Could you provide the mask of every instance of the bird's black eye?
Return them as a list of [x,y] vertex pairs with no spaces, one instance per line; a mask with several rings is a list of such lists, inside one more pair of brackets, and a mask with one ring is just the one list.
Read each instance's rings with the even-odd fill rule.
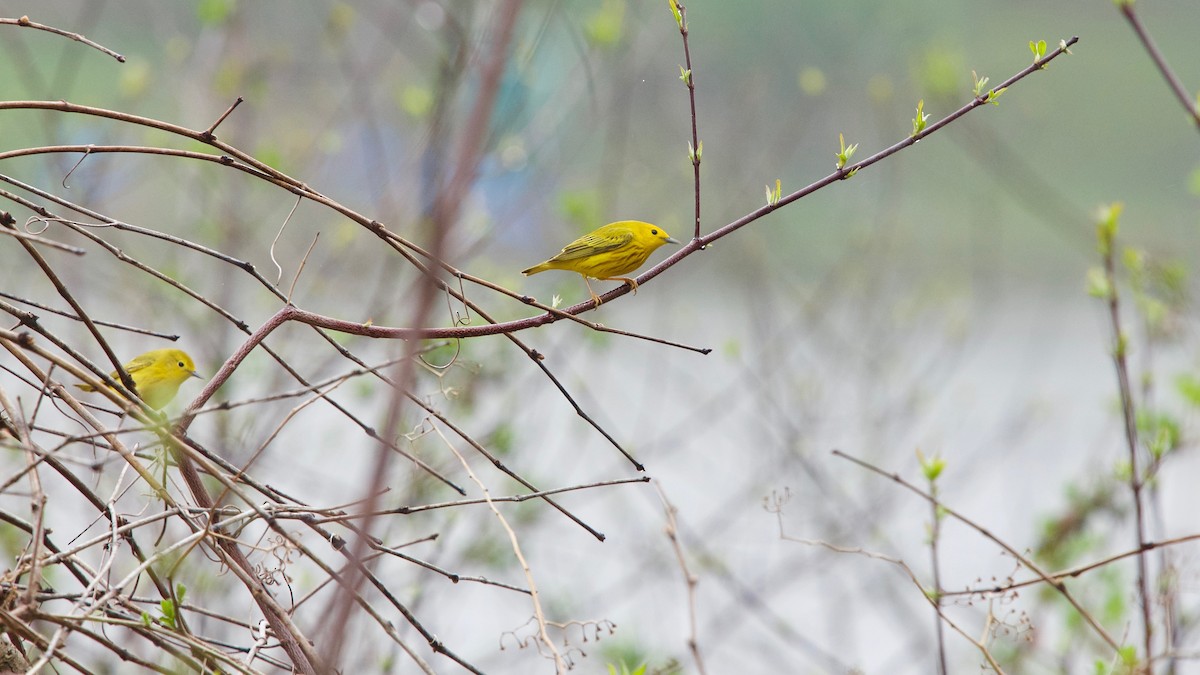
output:
[[185,364],[181,361],[176,364],[181,368],[185,368]]
[[651,232],[652,235],[658,235],[658,230],[656,229],[652,229]]

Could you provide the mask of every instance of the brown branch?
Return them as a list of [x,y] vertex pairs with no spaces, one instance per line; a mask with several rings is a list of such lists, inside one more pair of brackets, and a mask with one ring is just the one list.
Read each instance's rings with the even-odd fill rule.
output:
[[698,584],[698,579],[690,570],[679,537],[676,517],[677,509],[667,498],[660,483],[656,482],[655,486],[663,505],[667,523],[665,529],[665,533],[671,544],[686,584],[689,622],[689,636],[687,641],[688,647],[696,664],[697,672],[701,675],[706,675],[707,671],[701,655],[699,646],[696,616],[696,588]]
[[[1141,555],[1146,552],[1167,548],[1183,543],[1187,543],[1200,540],[1200,533],[1177,537],[1155,542],[1147,542],[1137,549],[1128,550],[1088,563],[1050,574],[1050,579],[1061,580],[1081,576],[1088,572],[1108,566],[1120,560]],[[1012,581],[1008,583],[985,587],[967,588],[961,591],[948,591],[943,593],[944,596],[962,596],[1000,594],[1013,590],[1044,583],[1044,579],[1039,577],[1020,581]]]
[[[602,481],[503,497],[491,497],[487,499],[467,499],[414,506],[403,506],[379,511],[380,515],[393,514],[408,515],[436,509],[461,507],[467,505],[485,504],[489,501],[495,503],[510,502],[517,503],[563,493],[624,484],[649,482],[651,478],[647,476]],[[320,524],[335,522],[341,522],[361,517],[365,514],[352,514],[338,513],[324,516],[312,522]]]
[[80,248],[72,246],[36,235],[9,229],[0,229],[0,234],[44,245],[79,256],[85,255],[86,251]]
[[1122,0],[1116,3],[1119,10],[1128,22],[1164,78],[1172,91],[1196,126],[1200,129],[1200,105],[1188,91],[1178,76],[1170,67],[1165,58],[1141,22],[1135,11],[1133,0]]
[[[1115,224],[1119,211],[1117,206],[1112,206],[1109,213],[1113,225],[1110,230],[1104,222],[1098,226],[1104,274],[1106,281],[1106,305],[1112,337],[1112,347],[1111,356],[1117,377],[1127,455],[1130,467],[1129,484],[1134,504],[1135,535],[1138,548],[1142,550],[1147,540],[1143,496],[1143,479],[1139,465],[1139,447],[1135,405],[1127,360],[1128,342],[1121,325],[1118,289],[1115,268]],[[1147,664],[1152,661],[1153,630],[1152,611],[1153,600],[1149,588],[1150,583],[1147,556],[1143,554],[1137,556],[1138,584],[1143,632],[1143,647]]]
[[240,104],[244,102],[244,98],[239,96],[231,106],[223,113],[205,130],[201,134],[202,137],[210,141],[216,138],[214,134],[216,129]]
[[[457,224],[460,205],[475,177],[479,160],[483,153],[483,140],[489,126],[501,77],[505,67],[513,29],[523,0],[504,0],[498,9],[497,34],[491,45],[491,52],[483,64],[480,75],[480,89],[465,127],[457,163],[449,182],[437,191],[429,223],[432,228],[432,259],[444,260],[444,247],[451,231]],[[413,396],[407,391],[414,377],[413,370],[418,347],[414,341],[404,346],[405,358],[397,365],[391,403],[388,407],[383,429],[383,438],[395,438],[405,401]],[[348,629],[349,616],[353,606],[352,594],[344,594],[334,599],[330,608],[331,624],[325,652],[330,663],[338,663]],[[435,275],[422,275],[411,319],[414,325],[424,325],[431,311],[439,284]],[[386,468],[391,458],[385,445],[381,442],[366,490],[365,512],[372,512],[386,476]],[[348,558],[354,563],[345,584],[356,593],[370,572],[369,561],[362,560],[367,550],[366,538],[359,537],[354,543]],[[361,525],[364,531],[370,531],[374,517],[368,516]]]
[[689,29],[687,21],[686,8],[682,3],[672,2],[674,10],[678,12],[677,23],[681,36],[685,59],[684,72],[681,77],[687,87],[689,96],[691,127],[691,155],[690,160],[693,166],[694,180],[694,232],[693,239],[699,239],[701,235],[701,183],[700,176],[701,154],[702,150],[698,136],[698,128],[694,76],[690,54],[689,37]]
[[[172,341],[176,341],[181,337],[177,334],[172,334],[96,319],[95,324],[97,325],[159,338]],[[0,291],[0,298],[4,298],[76,321],[83,321],[80,317],[35,301]],[[38,316],[30,314],[27,319],[37,323]],[[20,312],[14,308],[14,311]]]
[[0,25],[12,25],[44,31],[71,39],[86,45],[114,58],[118,62],[122,63],[126,60],[124,56],[101,45],[79,34],[54,27],[34,22],[27,16],[22,16],[18,19],[6,18],[0,18]]

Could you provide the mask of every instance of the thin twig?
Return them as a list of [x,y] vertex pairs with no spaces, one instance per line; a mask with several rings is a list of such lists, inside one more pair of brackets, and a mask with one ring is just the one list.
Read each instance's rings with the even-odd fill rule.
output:
[[677,24],[681,35],[685,59],[684,71],[681,76],[688,90],[689,97],[691,126],[691,155],[690,159],[693,166],[694,180],[694,239],[699,239],[701,235],[701,191],[700,168],[702,157],[702,148],[698,136],[698,124],[693,67],[690,55],[689,36],[689,30],[685,6],[680,2],[671,1],[678,14]]
[[[277,276],[274,284],[277,285],[282,278],[283,270],[276,258],[275,253],[275,248],[279,240],[299,205],[302,201],[302,197],[297,196],[296,200],[281,225],[270,245],[269,250],[269,255],[271,262],[275,265],[277,272]],[[290,292],[286,295],[290,299],[291,295]]]
[[50,33],[69,38],[93,48],[113,58],[120,63],[124,63],[126,58],[122,55],[103,46],[79,34],[54,27],[34,22],[27,16],[22,16],[18,19],[0,18],[0,25],[8,24],[45,31]]
[[[165,333],[143,328],[105,321],[97,319],[95,321],[96,325],[160,338],[176,342],[180,336],[176,334]],[[0,297],[4,298],[76,321],[83,321],[79,317],[67,312],[59,310],[38,302],[0,291]],[[29,318],[33,321],[37,320],[36,316],[31,314]]]
[[[1168,548],[1179,544],[1200,541],[1200,533],[1197,533],[1154,542],[1146,542],[1141,548],[1128,550],[1088,563],[1050,574],[1050,578],[1059,581],[1080,576],[1088,572],[1106,567],[1117,561],[1140,555],[1144,552]],[[943,596],[961,596],[1002,594],[1010,591],[1043,583],[1045,580],[1039,577],[1020,581],[1011,581],[1005,584],[983,587],[969,587],[961,591],[945,591]]]
[[[1106,302],[1112,337],[1111,357],[1116,371],[1129,467],[1129,484],[1134,504],[1135,533],[1137,548],[1142,551],[1147,541],[1143,497],[1142,499],[1143,479],[1139,465],[1139,447],[1135,405],[1127,360],[1128,341],[1121,324],[1118,289],[1115,268],[1115,226],[1110,230],[1101,223],[1099,236],[1106,286]],[[1149,589],[1148,555],[1143,553],[1137,556],[1138,584],[1143,632],[1144,657],[1149,664],[1153,659],[1152,642],[1153,625],[1152,618],[1153,599]],[[1110,213],[1114,223],[1118,212],[1114,206]]]
[[211,140],[215,139],[214,133],[216,129],[240,104],[244,102],[244,98],[240,96],[213,122],[213,124],[201,133],[201,137]]
[[539,629],[539,643],[545,647],[552,656],[557,674],[561,675],[567,671],[568,667],[554,642],[548,635],[544,611],[541,604],[539,592],[529,564],[522,551],[517,535],[490,497],[490,492],[487,487],[472,470],[470,464],[435,424],[434,430],[447,448],[455,455],[470,478],[480,490],[489,508],[507,534],[511,547],[525,575],[531,602]]
[[290,303],[297,282],[309,258],[319,239],[320,232],[317,232],[299,265],[289,288],[287,295],[287,302]]
[[72,246],[36,235],[8,229],[0,229],[1,234],[41,244],[79,256],[85,255],[87,251],[78,247]]
[[1116,3],[1119,10],[1131,26],[1170,88],[1196,126],[1200,129],[1200,103],[1194,99],[1176,73],[1171,69],[1164,56],[1144,27],[1136,13],[1133,0],[1121,0]]
[[[933,584],[932,601],[935,606],[935,632],[937,645],[938,671],[939,675],[948,675],[947,658],[943,623],[941,619],[942,615],[942,588],[940,566],[939,546],[941,531],[941,514],[935,500],[930,502],[931,518],[929,543]],[[937,484],[935,480],[930,480],[930,495],[936,500],[938,496]]]
[[656,481],[654,486],[658,492],[663,505],[666,519],[665,533],[671,543],[686,584],[689,621],[689,637],[687,643],[697,667],[697,672],[701,675],[706,675],[707,671],[700,652],[697,627],[697,613],[696,590],[698,583],[697,577],[691,572],[679,538],[676,517],[678,509],[668,500],[660,483]]

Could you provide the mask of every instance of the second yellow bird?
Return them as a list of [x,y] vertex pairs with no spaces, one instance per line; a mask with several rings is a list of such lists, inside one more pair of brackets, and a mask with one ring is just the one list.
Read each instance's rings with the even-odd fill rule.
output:
[[643,265],[653,251],[667,243],[680,244],[660,227],[646,222],[629,220],[614,222],[599,228],[583,236],[564,247],[559,254],[546,261],[522,271],[526,276],[553,269],[578,272],[584,279],[593,302],[598,307],[601,302],[599,297],[590,287],[589,277],[601,280],[617,280],[628,284],[636,294],[637,284],[634,279],[622,276],[631,272]]
[[[194,362],[187,353],[178,349],[161,349],[147,352],[136,357],[124,365],[123,369],[132,377],[138,394],[151,409],[160,410],[174,399],[182,383],[192,377],[201,377],[195,370]],[[85,391],[97,391],[91,384],[76,384],[77,387]],[[120,374],[114,371],[109,377],[119,382]]]

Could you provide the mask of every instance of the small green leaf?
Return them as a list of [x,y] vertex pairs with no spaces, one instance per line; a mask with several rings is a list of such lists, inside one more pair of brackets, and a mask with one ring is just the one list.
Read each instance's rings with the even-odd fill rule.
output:
[[1129,481],[1132,474],[1131,467],[1127,460],[1122,460],[1117,462],[1114,468],[1114,477],[1118,482],[1126,483]]
[[160,622],[171,629],[176,629],[176,622],[175,603],[170,599],[164,599],[160,601],[160,607],[162,615]]
[[998,106],[998,102],[997,99],[1005,92],[1007,88],[1006,87],[998,90],[994,90],[989,92],[987,102]]
[[1122,332],[1117,337],[1116,343],[1113,350],[1113,356],[1117,358],[1124,358],[1128,353],[1128,347],[1129,343],[1128,336]]
[[923,112],[923,98],[918,103],[916,110],[917,112],[916,116],[912,121],[913,128],[912,137],[916,137],[925,130],[927,121],[929,114]]
[[1151,453],[1156,459],[1160,459],[1168,453],[1176,448],[1178,444],[1178,435],[1179,431],[1172,421],[1170,424],[1164,423],[1157,430],[1152,440],[1149,445],[1149,449]]
[[687,86],[691,86],[691,69],[686,69],[682,66],[679,66],[680,70],[680,80],[684,82]]
[[923,474],[926,480],[931,484],[935,483],[938,478],[945,468],[947,463],[945,459],[936,454],[931,457],[926,457],[919,447],[916,451],[916,455]]
[[781,198],[781,180],[776,178],[774,191],[769,184],[765,187],[766,190],[767,204],[772,206],[778,203]]
[[1105,300],[1110,299],[1112,288],[1104,271],[1099,267],[1088,269],[1087,276],[1087,291],[1090,296]]
[[1098,249],[1103,257],[1107,257],[1112,252],[1112,246],[1119,228],[1119,218],[1123,210],[1123,203],[1115,202],[1102,208],[1098,215],[1097,230]]
[[977,75],[976,71],[972,70],[973,83],[973,95],[978,99],[982,94],[984,88],[989,80],[987,76],[981,77]]
[[1146,255],[1144,251],[1131,247],[1126,247],[1123,252],[1122,259],[1122,263],[1131,276],[1139,278],[1144,276],[1146,268]]
[[670,8],[678,27],[683,31],[684,27],[683,18],[678,4],[676,0],[668,0]]
[[1029,47],[1034,56],[1034,62],[1040,61],[1045,56],[1046,50],[1046,44],[1045,40],[1040,40],[1036,42],[1030,41],[1029,43]]
[[836,156],[838,160],[837,165],[837,169],[843,169],[852,157],[859,144],[846,145],[844,139],[844,135],[839,132],[839,141],[840,149]]

